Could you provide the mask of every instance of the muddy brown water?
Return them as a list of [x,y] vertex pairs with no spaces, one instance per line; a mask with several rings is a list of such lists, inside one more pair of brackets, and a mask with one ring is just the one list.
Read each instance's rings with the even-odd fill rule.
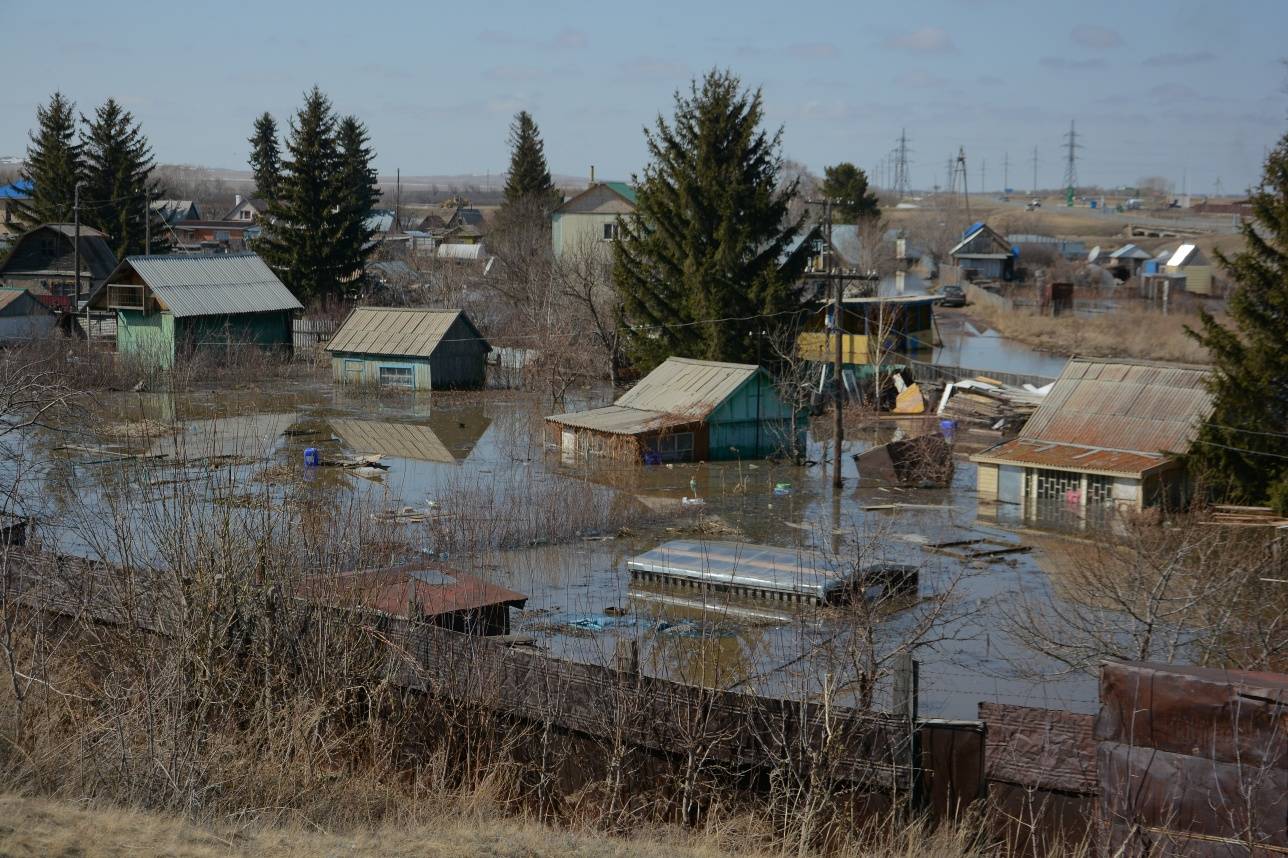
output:
[[[1015,554],[995,563],[975,565],[923,550],[923,542],[982,537],[1017,544],[1018,535],[977,513],[974,467],[960,458],[950,489],[910,491],[867,484],[849,454],[889,439],[895,427],[881,427],[847,442],[844,491],[833,493],[828,468],[762,461],[589,468],[562,460],[545,442],[540,417],[551,410],[526,396],[509,392],[402,394],[333,389],[328,381],[267,382],[254,388],[173,394],[115,394],[99,397],[94,418],[81,425],[35,430],[22,444],[23,478],[35,489],[30,510],[53,536],[65,551],[90,552],[94,543],[75,522],[90,521],[112,503],[113,492],[101,475],[115,465],[105,453],[56,446],[118,450],[208,461],[234,491],[275,493],[302,484],[321,495],[362,499],[372,510],[425,509],[438,524],[415,522],[398,526],[415,551],[529,595],[527,607],[513,615],[514,632],[530,633],[555,656],[609,663],[623,641],[635,641],[642,670],[653,674],[764,693],[821,696],[826,685],[837,702],[855,702],[864,624],[854,610],[795,609],[741,602],[742,613],[676,602],[692,595],[633,585],[624,565],[628,557],[676,537],[739,540],[809,549],[850,562],[895,561],[921,567],[920,600],[880,614],[874,648],[884,658],[945,599],[941,620],[919,638],[920,712],[925,717],[973,718],[980,700],[1094,712],[1096,683],[1088,676],[1025,678],[1051,669],[1020,649],[1004,632],[1003,613],[1018,595],[1050,592],[1039,553]],[[388,469],[368,474],[303,464],[309,446],[328,460],[380,452]],[[131,476],[164,493],[163,472],[138,467]],[[693,481],[705,503],[699,512],[680,507]],[[822,462],[829,439],[810,438],[810,457]],[[607,391],[598,391],[564,409],[605,402]],[[889,706],[886,682],[877,689],[875,705]],[[912,508],[864,510],[893,503],[914,504]]]

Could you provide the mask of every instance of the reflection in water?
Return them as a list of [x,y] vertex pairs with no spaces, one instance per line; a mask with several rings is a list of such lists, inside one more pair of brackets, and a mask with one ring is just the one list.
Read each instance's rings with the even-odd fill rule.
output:
[[[214,474],[228,492],[256,502],[305,495],[320,505],[365,500],[378,509],[437,502],[435,522],[398,525],[410,547],[531,597],[526,610],[515,613],[515,631],[537,633],[540,645],[558,657],[613,663],[619,639],[637,640],[640,663],[647,672],[767,693],[816,695],[826,679],[846,689],[869,632],[854,612],[821,612],[760,605],[767,618],[638,598],[624,566],[626,559],[676,537],[741,540],[824,552],[846,563],[916,562],[927,597],[951,589],[958,607],[931,644],[920,648],[922,712],[928,716],[973,717],[978,700],[1090,709],[1095,681],[1076,678],[1044,685],[1015,678],[1009,662],[1025,656],[1001,630],[996,606],[1023,590],[1044,591],[1050,586],[1035,554],[976,569],[924,552],[919,543],[987,531],[991,523],[977,523],[973,465],[962,463],[949,490],[906,492],[868,485],[859,478],[846,451],[846,489],[833,492],[829,469],[763,461],[568,468],[544,450],[543,404],[522,397],[463,395],[377,396],[297,383],[280,387],[174,395],[132,394],[104,397],[94,427],[35,428],[18,456],[29,484],[25,493],[45,506],[31,511],[52,522],[111,509],[115,480],[129,480],[162,507],[182,488],[167,480]],[[376,480],[361,479],[340,468],[306,468],[302,456],[306,447],[320,447],[325,457],[379,451],[390,468]],[[101,454],[49,451],[69,440],[83,447],[166,452],[195,461],[117,466]],[[871,638],[888,651],[915,623],[918,607],[884,618]],[[115,424],[147,421],[175,428],[144,441],[106,430]],[[607,617],[609,608],[626,610],[629,622],[579,629],[557,628],[573,616]],[[700,513],[680,510],[679,499],[690,492],[690,479],[708,504]],[[88,552],[69,527],[63,547]],[[810,454],[821,459],[824,445],[811,438]],[[791,483],[790,495],[774,494],[777,483]],[[892,508],[892,500],[935,508]],[[229,457],[214,464],[195,460],[222,454]],[[998,539],[1015,537],[993,528]]]

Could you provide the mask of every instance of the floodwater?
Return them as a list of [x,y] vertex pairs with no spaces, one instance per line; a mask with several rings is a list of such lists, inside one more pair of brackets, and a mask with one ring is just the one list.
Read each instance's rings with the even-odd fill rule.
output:
[[1013,340],[1006,339],[997,332],[964,316],[959,310],[936,308],[936,320],[943,346],[934,349],[932,362],[940,365],[964,367],[977,370],[1037,375],[1053,379],[1059,376],[1068,358],[1035,350]]
[[[1039,553],[1015,553],[989,564],[926,551],[929,542],[987,538],[1006,546],[1022,542],[1016,534],[977,512],[974,466],[961,459],[949,490],[906,490],[870,484],[859,475],[850,454],[890,439],[893,424],[848,440],[843,460],[844,490],[833,492],[827,464],[804,466],[757,461],[645,467],[569,465],[545,441],[541,416],[550,409],[523,395],[504,392],[412,394],[334,389],[328,381],[271,382],[257,388],[187,394],[117,394],[103,398],[99,424],[39,431],[25,451],[26,475],[44,500],[27,512],[66,529],[49,528],[65,551],[104,553],[89,523],[113,513],[120,490],[102,475],[118,472],[160,494],[184,480],[215,478],[246,494],[299,484],[320,495],[359,499],[375,512],[413,508],[432,520],[398,525],[416,552],[529,595],[527,607],[513,614],[513,632],[534,635],[540,646],[561,657],[608,662],[633,642],[646,673],[746,690],[856,702],[862,697],[864,667],[873,659],[884,676],[897,649],[912,644],[920,666],[920,714],[925,717],[974,718],[980,700],[1094,711],[1097,686],[1090,676],[1060,676],[1008,638],[1005,616],[1026,599],[1043,599],[1052,591]],[[852,609],[791,609],[780,605],[692,603],[693,595],[631,585],[625,559],[676,537],[750,541],[817,551],[843,562],[899,561],[920,567],[919,598],[881,609],[871,637],[863,612]],[[186,460],[197,468],[190,477],[140,466],[117,470],[105,447]],[[307,448],[315,448],[325,462],[378,452],[387,470],[305,466]],[[123,441],[118,426],[171,427]],[[825,464],[830,442],[811,438],[810,458]],[[872,692],[876,706],[890,705],[885,681]],[[681,507],[696,486],[701,509]]]

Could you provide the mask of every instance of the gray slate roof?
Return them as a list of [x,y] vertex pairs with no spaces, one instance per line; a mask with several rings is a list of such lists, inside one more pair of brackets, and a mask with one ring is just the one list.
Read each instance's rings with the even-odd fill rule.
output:
[[172,254],[127,257],[90,299],[92,304],[102,291],[128,269],[135,271],[165,308],[176,317],[243,314],[303,309],[301,304],[273,273],[257,254],[248,253]]

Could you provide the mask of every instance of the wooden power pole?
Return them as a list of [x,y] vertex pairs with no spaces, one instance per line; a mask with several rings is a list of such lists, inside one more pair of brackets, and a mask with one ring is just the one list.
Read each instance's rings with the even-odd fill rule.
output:
[[834,404],[833,439],[833,487],[838,489],[842,487],[843,410],[845,391],[842,378],[843,362],[843,341],[844,331],[842,314],[844,283],[847,275],[835,272],[833,248],[833,204],[848,202],[828,198],[821,200],[806,200],[810,205],[822,205],[824,210],[825,269],[824,278],[832,287],[832,305],[831,322],[828,333],[834,337],[833,369],[832,388]]

